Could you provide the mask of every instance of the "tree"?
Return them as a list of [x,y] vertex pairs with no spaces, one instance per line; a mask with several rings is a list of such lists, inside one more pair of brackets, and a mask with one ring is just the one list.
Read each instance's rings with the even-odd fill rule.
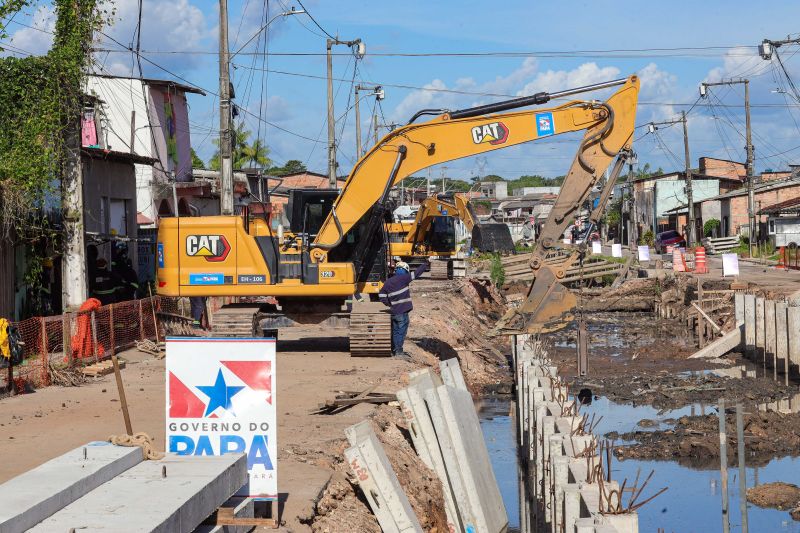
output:
[[[233,140],[232,155],[232,164],[234,169],[246,168],[252,166],[265,168],[270,166],[271,162],[268,156],[269,150],[267,146],[258,138],[251,146],[247,142],[251,132],[244,129],[244,123],[240,122],[235,128],[232,133]],[[217,150],[209,161],[209,167],[213,170],[220,170],[219,154],[219,150]],[[215,138],[214,144],[219,147],[219,140]]]
[[494,174],[490,174],[483,177],[479,177],[476,181],[485,182],[495,182],[506,181],[503,177]]
[[194,148],[191,148],[191,152],[192,168],[195,169],[202,169],[206,168],[203,160],[199,157]]
[[288,160],[284,166],[280,167],[274,166],[269,171],[270,175],[281,176],[305,172],[307,171],[305,164],[298,160]]

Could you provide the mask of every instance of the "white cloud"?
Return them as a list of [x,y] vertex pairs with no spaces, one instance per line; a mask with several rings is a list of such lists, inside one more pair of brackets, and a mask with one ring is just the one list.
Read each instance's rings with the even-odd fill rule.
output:
[[30,27],[22,27],[13,33],[10,40],[13,46],[27,53],[38,55],[46,53],[50,48],[52,41],[52,33],[55,28],[55,14],[52,8],[48,6],[41,6],[36,9],[29,24]]
[[620,76],[620,69],[612,66],[606,67],[600,67],[593,62],[583,64],[572,70],[550,70],[538,73],[534,79],[526,84],[516,93],[521,96],[532,94],[542,91],[551,92],[592,84],[613,79]]

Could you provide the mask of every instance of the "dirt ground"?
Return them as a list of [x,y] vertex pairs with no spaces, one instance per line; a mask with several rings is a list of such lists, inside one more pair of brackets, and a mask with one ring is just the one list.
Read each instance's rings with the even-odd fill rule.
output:
[[[346,330],[323,330],[311,328],[281,330],[277,349],[278,469],[281,515],[285,531],[379,531],[376,521],[356,487],[342,453],[346,445],[344,428],[370,418],[425,530],[446,531],[441,485],[414,453],[398,407],[361,404],[334,415],[310,414],[318,405],[343,390],[363,390],[376,385],[375,392],[394,392],[406,385],[408,371],[427,365],[438,369],[438,360],[458,356],[468,385],[473,392],[511,390],[507,346],[488,341],[481,336],[504,311],[503,299],[490,287],[479,281],[434,281],[422,279],[413,285],[414,307],[406,350],[412,354],[412,363],[390,358],[350,358]],[[45,461],[92,440],[102,440],[125,431],[113,376],[106,376],[78,387],[50,387],[27,394],[0,400],[0,454],[14,459],[0,463],[0,483]],[[128,364],[122,372],[134,430],[152,434],[159,448],[163,449],[165,429],[165,390],[164,361],[133,349],[121,354]]]

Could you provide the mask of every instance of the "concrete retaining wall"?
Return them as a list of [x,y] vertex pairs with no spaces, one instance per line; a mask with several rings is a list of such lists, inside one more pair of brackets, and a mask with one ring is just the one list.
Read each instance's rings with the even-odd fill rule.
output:
[[800,371],[800,304],[796,301],[771,300],[745,293],[742,297],[735,298],[735,312],[737,319],[744,317],[741,326],[743,333],[743,351],[748,358],[771,369],[774,375],[797,376]]
[[520,503],[520,523],[522,533],[543,532],[591,533],[608,532],[638,533],[638,515],[634,512],[615,514],[600,511],[609,511],[608,494],[620,488],[617,482],[604,478],[600,451],[601,441],[589,432],[587,420],[580,415],[541,344],[529,335],[515,335],[513,341],[513,350],[517,396],[518,435],[523,465],[520,492],[524,497]]

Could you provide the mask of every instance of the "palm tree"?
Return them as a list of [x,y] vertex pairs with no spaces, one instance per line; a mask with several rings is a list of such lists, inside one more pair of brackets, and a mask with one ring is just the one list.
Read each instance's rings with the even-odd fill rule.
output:
[[[251,146],[247,142],[251,132],[244,129],[244,123],[240,122],[235,128],[232,133],[232,151],[233,169],[239,169],[254,166],[263,168],[267,168],[272,163],[268,156],[269,152],[268,147],[258,138]],[[220,166],[219,161],[219,151],[217,150],[209,161],[209,167],[213,170],[219,170]],[[213,143],[219,147],[219,140],[215,139]]]

